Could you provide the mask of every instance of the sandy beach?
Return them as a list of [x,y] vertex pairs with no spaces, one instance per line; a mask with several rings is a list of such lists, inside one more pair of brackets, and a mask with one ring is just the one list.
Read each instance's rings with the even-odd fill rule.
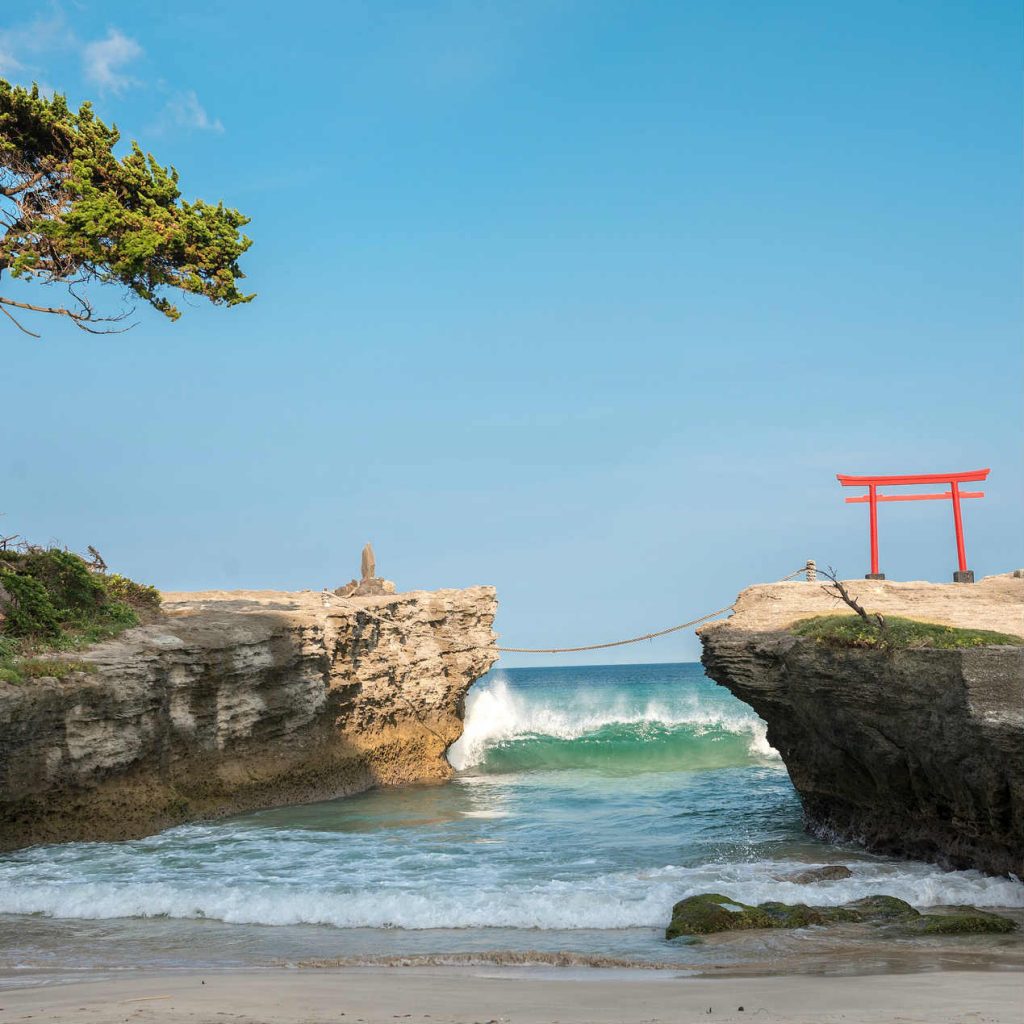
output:
[[798,976],[703,978],[651,973],[587,971],[547,972],[500,969],[368,969],[321,971],[290,970],[228,973],[155,973],[44,985],[38,976],[25,987],[7,989],[0,997],[2,1020],[111,1024],[179,1021],[242,1024],[340,1021],[344,1024],[393,1024],[394,1020],[450,1024],[650,1024],[697,1021],[875,1024],[884,1022],[946,1024],[1020,1024],[1024,1002],[1024,975],[1018,972],[949,972],[847,977]]

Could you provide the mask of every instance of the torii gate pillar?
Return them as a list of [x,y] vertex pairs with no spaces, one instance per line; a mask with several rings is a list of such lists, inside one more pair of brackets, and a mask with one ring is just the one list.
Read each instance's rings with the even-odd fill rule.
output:
[[[877,507],[880,502],[950,499],[952,505],[957,554],[958,568],[953,575],[953,583],[971,583],[975,581],[974,572],[967,567],[961,506],[961,499],[984,497],[984,492],[960,491],[960,483],[986,480],[990,470],[985,469],[960,473],[887,476],[851,476],[838,474],[837,478],[842,486],[865,486],[869,492],[865,495],[845,499],[847,503],[869,503],[870,572],[865,575],[865,579],[885,579],[885,575],[879,571]],[[942,493],[892,495],[878,493],[879,486],[903,486],[948,483],[950,490]]]

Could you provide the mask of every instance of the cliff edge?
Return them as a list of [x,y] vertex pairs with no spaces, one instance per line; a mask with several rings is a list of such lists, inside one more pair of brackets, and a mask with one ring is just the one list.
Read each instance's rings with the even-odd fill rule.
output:
[[91,670],[17,685],[0,682],[0,850],[52,841],[132,838],[178,823],[275,805],[331,798],[383,784],[445,779],[451,774],[444,752],[461,734],[466,691],[497,660],[493,623],[497,602],[493,587],[343,598],[328,593],[252,591],[165,594],[161,620],[74,655]]
[[[706,673],[751,706],[767,721],[769,742],[779,751],[802,801],[808,828],[823,837],[858,841],[875,851],[933,861],[951,868],[976,868],[991,873],[1024,875],[1024,646],[981,646],[962,649],[912,648],[896,650],[833,647],[788,631],[799,620],[848,610],[816,583],[794,582],[750,587],[739,595],[732,618],[699,629]],[[973,586],[857,580],[846,585],[866,609],[938,624],[1024,635],[1024,580],[1006,575],[985,578]]]

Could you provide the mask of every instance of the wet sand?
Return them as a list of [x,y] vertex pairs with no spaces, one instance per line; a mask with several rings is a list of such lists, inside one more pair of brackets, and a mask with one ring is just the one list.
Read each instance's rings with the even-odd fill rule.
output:
[[24,977],[25,986],[0,992],[0,1020],[89,1024],[161,1024],[175,1022],[235,1024],[321,1022],[344,1024],[474,1024],[664,1024],[693,1021],[873,1024],[1019,1024],[1024,1017],[1024,973],[959,971],[851,977],[794,976],[705,978],[664,972],[572,970],[533,970],[479,967],[475,968],[352,968],[340,970],[272,970],[201,974],[187,972],[111,975],[59,984],[39,984],[55,977]]

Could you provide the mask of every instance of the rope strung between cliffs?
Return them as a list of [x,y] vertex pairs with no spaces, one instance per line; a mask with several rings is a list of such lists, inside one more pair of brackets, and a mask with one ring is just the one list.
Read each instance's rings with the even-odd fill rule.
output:
[[[658,631],[631,638],[603,643],[571,647],[541,648],[520,648],[497,646],[496,650],[503,653],[547,654],[574,653],[605,649],[633,644],[662,637],[709,621],[734,610],[734,606],[730,605],[689,621]],[[356,605],[352,601],[326,591],[323,596],[325,604],[331,601],[339,601],[350,606],[358,613],[386,624],[391,621],[365,608]],[[809,561],[806,565],[776,581],[781,583],[791,580],[798,576],[806,574],[809,581],[815,578],[814,562]]]
[[550,648],[525,648],[497,647],[498,652],[513,653],[571,653],[602,649],[627,645],[664,636],[710,620],[733,610],[731,605],[690,621],[662,630],[627,639],[597,644],[574,647]]
[[[603,643],[573,647],[549,648],[517,648],[497,646],[497,651],[505,653],[551,654],[560,653],[574,653],[623,646],[657,638],[677,632],[709,621],[734,610],[734,606],[730,605],[713,612],[666,629],[627,639]],[[783,577],[775,582],[786,582],[806,573],[810,577],[813,572],[809,564]]]

